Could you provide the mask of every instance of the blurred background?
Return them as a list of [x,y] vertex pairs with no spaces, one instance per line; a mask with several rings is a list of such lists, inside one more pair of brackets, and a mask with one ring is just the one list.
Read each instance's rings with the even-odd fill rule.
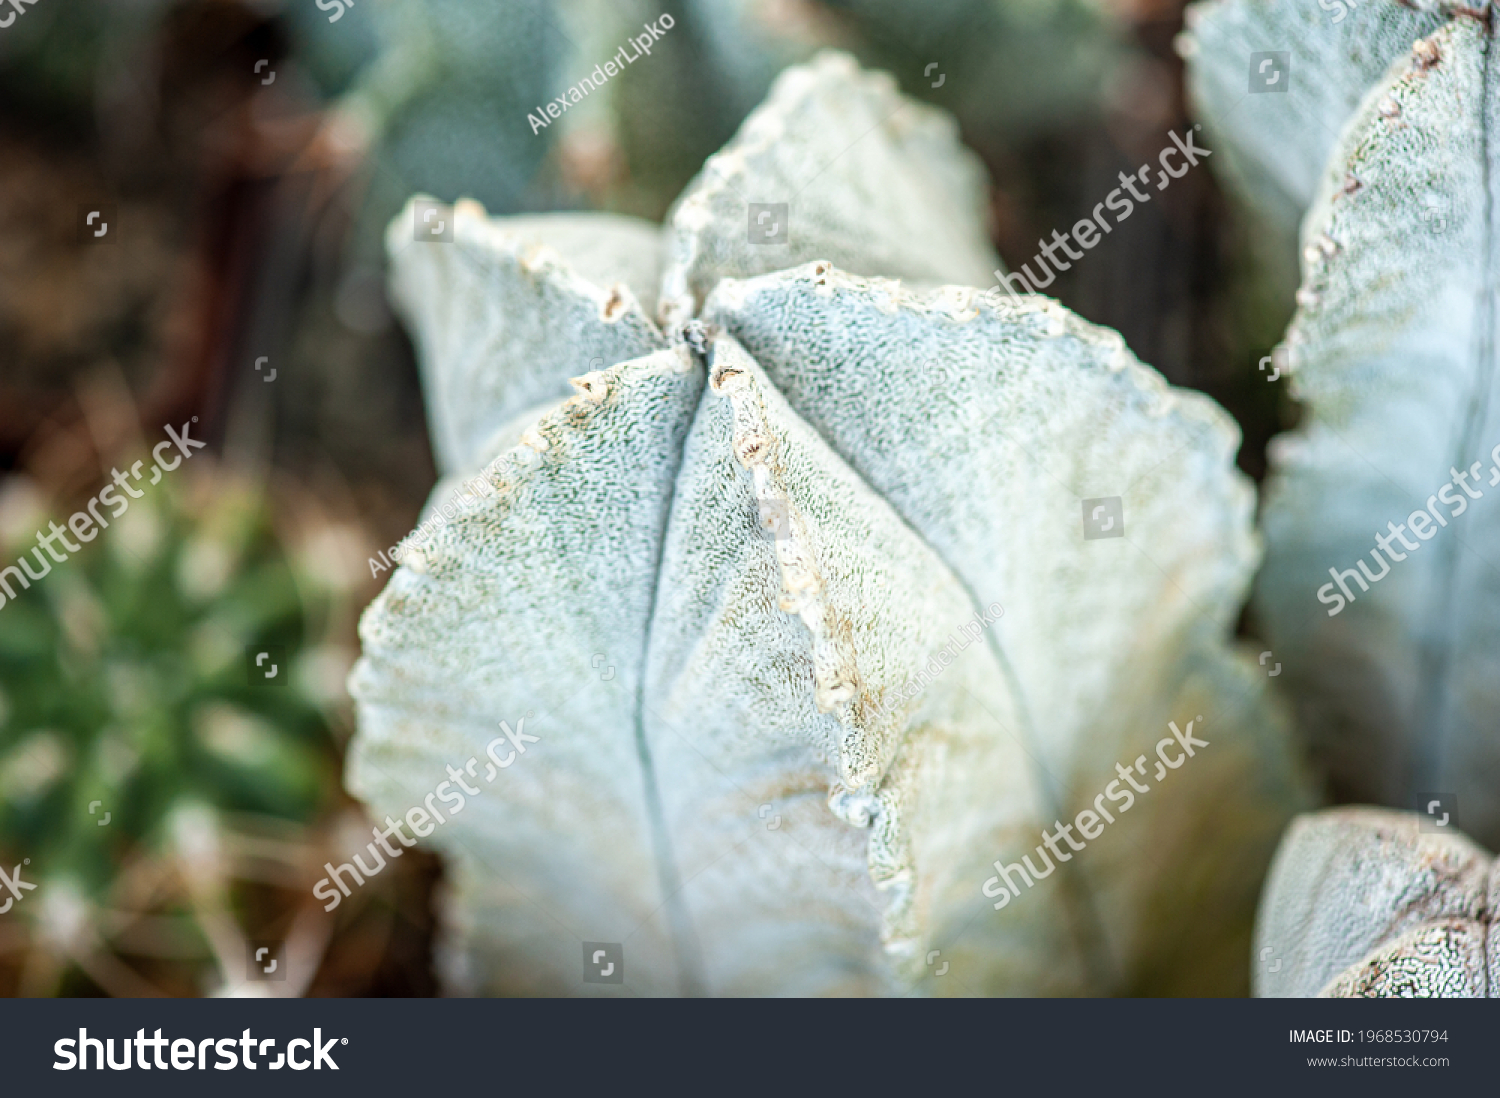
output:
[[[994,241],[1010,267],[1029,261],[1054,228],[1067,229],[1188,122],[1174,37],[1182,26],[1179,0],[344,0],[35,0],[0,31],[0,568],[29,553],[49,521],[63,522],[177,426],[208,442],[53,575],[0,606],[0,866],[40,885],[0,915],[0,993],[8,995],[432,995],[433,900],[442,864],[415,850],[326,917],[309,889],[368,824],[339,781],[353,714],[342,684],[357,654],[356,618],[386,578],[370,561],[413,528],[435,476],[412,349],[385,302],[381,231],[411,192],[478,199],[494,214],[597,208],[659,219],[704,160],[730,137],[782,68],[831,45],[892,73],[908,94],[949,110],[991,173]],[[1244,429],[1241,467],[1260,478],[1267,438],[1291,425],[1295,412],[1256,364],[1278,338],[1293,302],[1253,268],[1210,171],[1200,167],[1158,194],[1047,290],[1087,319],[1118,329],[1143,362],[1223,403]],[[676,23],[652,53],[537,134],[525,119],[665,13]],[[246,981],[247,957],[261,940],[283,941],[311,982]]]

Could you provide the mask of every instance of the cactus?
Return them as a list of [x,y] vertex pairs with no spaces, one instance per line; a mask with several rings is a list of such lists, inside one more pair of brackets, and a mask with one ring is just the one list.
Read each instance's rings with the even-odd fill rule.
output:
[[1287,832],[1270,874],[1257,925],[1256,994],[1274,997],[1489,997],[1494,982],[1489,957],[1494,945],[1493,857],[1457,831],[1449,813],[1422,815],[1363,808],[1340,808],[1299,818]]
[[1298,281],[1298,227],[1313,201],[1343,128],[1369,90],[1418,38],[1434,33],[1462,4],[1381,0],[1319,0],[1318,7],[1295,0],[1205,0],[1188,8],[1177,48],[1186,60],[1190,99],[1215,148],[1214,170],[1237,203],[1245,231],[1243,236],[1265,282],[1259,288],[1284,325]]
[[[791,69],[679,200],[663,228],[611,216],[490,219],[472,202],[453,208],[453,242],[415,242],[416,204],[389,228],[393,296],[416,337],[441,470],[432,515],[360,625],[364,653],[350,681],[360,718],[345,780],[379,814],[402,818],[451,858],[445,974],[453,991],[605,993],[586,965],[623,948],[621,978],[642,993],[1224,993],[1242,989],[1256,881],[1282,823],[1307,801],[1263,674],[1226,642],[1256,559],[1249,484],[1231,466],[1238,432],[1211,400],[1170,387],[1110,333],[1044,299],[980,292],[997,265],[983,232],[983,174],[941,113],[908,100],[843,56]],[[1057,848],[1066,819],[1090,842]]]
[[[26,926],[33,947],[22,977],[23,994],[75,987],[77,970],[111,994],[160,994],[124,955],[154,953],[183,960],[153,963],[177,992],[215,991],[241,984],[246,957],[231,946],[236,934],[230,888],[234,879],[299,878],[306,867],[307,828],[334,806],[339,668],[348,664],[335,644],[358,563],[350,564],[348,530],[319,521],[304,528],[309,540],[296,550],[279,533],[257,486],[208,465],[200,453],[188,467],[158,476],[105,530],[23,590],[8,573],[13,594],[0,609],[0,863],[20,866],[34,887],[3,918]],[[2,566],[27,553],[36,569],[34,534],[63,517],[28,480],[15,476],[6,482]],[[309,980],[316,963],[300,966]]]
[[[1500,802],[1492,779],[1500,758],[1495,571],[1486,551],[1500,521],[1500,401],[1496,400],[1491,155],[1485,134],[1497,102],[1488,77],[1492,39],[1489,8],[1448,3],[1351,5],[1216,0],[1196,8],[1188,47],[1198,99],[1219,134],[1232,177],[1278,241],[1300,222],[1302,274],[1295,315],[1278,356],[1307,412],[1299,429],[1273,442],[1263,519],[1268,554],[1253,599],[1315,755],[1336,799],[1418,808],[1420,816],[1346,808],[1298,821],[1283,842],[1259,919],[1258,992],[1277,995],[1437,996],[1486,994],[1487,855],[1465,839],[1421,833],[1437,819],[1490,845],[1500,840]],[[1290,55],[1290,88],[1281,95],[1235,91],[1253,52],[1279,49]]]
[[[374,262],[381,229],[413,190],[471,197],[503,212],[590,206],[659,217],[703,159],[729,136],[783,67],[833,45],[898,71],[904,84],[950,107],[992,152],[1077,126],[1099,114],[1100,89],[1128,54],[1115,20],[1092,0],[1031,0],[1022,7],[993,0],[946,0],[939,10],[926,0],[845,0],[783,4],[759,0],[689,0],[647,4],[631,0],[514,0],[501,12],[482,0],[386,0],[265,1],[237,18],[223,11],[224,27],[242,36],[260,18],[268,22],[239,46],[285,56],[281,86],[262,89],[260,70],[243,66],[244,93],[262,94],[270,110],[327,105],[327,118],[293,170],[324,169],[335,182],[354,174],[359,224],[351,242],[354,258]],[[85,114],[97,103],[140,93],[103,85],[122,69],[152,71],[158,36],[184,0],[144,0],[125,6],[102,0],[52,0],[0,40],[0,82],[28,99],[44,87],[51,104]],[[540,109],[665,16],[672,29],[651,45],[648,64],[630,64],[554,122]],[[204,39],[220,49],[227,39],[222,30]],[[527,119],[541,112],[541,130]]]
[[[1284,352],[1294,395],[1308,406],[1302,426],[1273,443],[1263,519],[1268,551],[1254,603],[1298,706],[1300,719],[1337,798],[1412,808],[1426,792],[1453,793],[1463,807],[1463,828],[1484,843],[1500,842],[1500,803],[1491,780],[1500,760],[1498,637],[1491,605],[1499,594],[1486,550],[1500,524],[1500,404],[1491,331],[1496,308],[1489,209],[1495,195],[1483,133],[1496,102],[1485,76],[1490,38],[1484,23],[1465,10],[1446,8],[1446,20],[1365,90],[1329,160],[1302,228],[1303,281]],[[1342,28],[1327,22],[1310,31],[1304,48],[1332,58],[1326,70],[1330,88],[1348,87],[1373,65]],[[1380,16],[1385,20],[1437,19],[1436,14],[1410,12]]]

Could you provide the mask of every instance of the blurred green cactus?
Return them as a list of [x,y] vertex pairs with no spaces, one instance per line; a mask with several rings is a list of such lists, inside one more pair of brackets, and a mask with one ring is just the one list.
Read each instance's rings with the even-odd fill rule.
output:
[[[141,856],[221,880],[232,875],[218,853],[217,833],[231,813],[307,824],[333,807],[337,786],[336,709],[348,656],[324,641],[340,622],[348,627],[346,591],[358,565],[358,551],[343,528],[319,524],[297,549],[282,540],[259,487],[210,467],[201,455],[193,464],[149,487],[95,540],[22,590],[12,579],[15,596],[0,606],[0,863],[37,885],[9,914],[42,932],[43,951],[72,955],[84,942],[108,940],[105,914],[133,904],[121,900],[122,866]],[[35,550],[34,537],[67,514],[23,477],[12,477],[0,494],[0,568]],[[35,983],[22,991],[57,990]],[[190,895],[202,882],[184,881]]]

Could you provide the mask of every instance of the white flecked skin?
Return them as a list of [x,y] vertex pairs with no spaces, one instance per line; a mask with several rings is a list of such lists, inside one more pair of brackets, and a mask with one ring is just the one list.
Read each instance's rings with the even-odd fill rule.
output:
[[[720,278],[769,273],[821,259],[853,274],[888,276],[921,283],[988,286],[1001,263],[988,241],[984,169],[978,158],[957,142],[957,127],[950,115],[900,94],[888,74],[862,72],[850,56],[826,53],[814,64],[789,68],[774,83],[764,106],[749,116],[729,144],[708,160],[669,214],[669,259],[662,292],[664,321],[669,328],[693,315]],[[786,244],[750,244],[748,203],[787,203]]]
[[[1427,793],[1455,794],[1464,831],[1492,846],[1500,837],[1500,671],[1500,571],[1494,549],[1500,534],[1500,394],[1496,390],[1496,241],[1492,219],[1496,156],[1484,134],[1499,104],[1488,33],[1476,19],[1459,16],[1416,45],[1386,81],[1372,89],[1331,160],[1304,228],[1304,277],[1297,314],[1286,337],[1294,394],[1306,405],[1302,425],[1273,442],[1262,520],[1268,555],[1257,584],[1256,607],[1312,745],[1339,799],[1412,808]],[[1359,559],[1378,581],[1343,579],[1355,601],[1344,606],[1330,569],[1354,570]],[[1399,533],[1418,549],[1392,539],[1391,529],[1425,508],[1440,515]],[[1477,499],[1448,484],[1455,470],[1466,472]],[[1378,533],[1391,541],[1393,553],[1372,558]]]
[[[1413,41],[1436,31],[1461,4],[1429,0],[1323,0],[1203,0],[1188,7],[1178,50],[1186,61],[1187,85],[1194,116],[1205,125],[1205,144],[1214,151],[1210,165],[1253,221],[1247,244],[1265,258],[1287,295],[1295,289],[1297,278],[1297,241],[1300,222],[1314,200],[1326,166],[1344,128],[1370,88],[1411,48]],[[1290,73],[1281,77],[1284,90],[1250,93],[1252,54],[1290,53]]]
[[[643,326],[636,290],[590,283],[557,250],[533,249],[534,219],[517,231],[461,206],[456,244],[409,244],[409,219],[391,231],[394,292],[417,337],[429,391],[450,410],[433,416],[451,484],[482,464],[497,493],[470,497],[407,558],[363,619],[364,655],[350,681],[360,717],[347,783],[378,815],[403,813],[517,718],[540,739],[430,839],[451,859],[445,969],[451,991],[607,995],[613,986],[584,982],[580,942],[624,942],[627,988],[637,994],[1050,994],[1233,991],[1243,977],[1256,885],[1282,825],[1306,801],[1262,673],[1224,643],[1255,563],[1249,483],[1232,467],[1237,431],[1211,400],[1170,388],[1110,334],[1042,298],[994,301],[960,286],[915,291],[816,262],[747,279],[730,242],[747,216],[721,193],[698,212],[690,190],[670,231],[660,328]],[[981,276],[980,179],[950,130],[934,129],[917,164],[895,154],[905,129],[860,131],[872,82],[841,57],[787,75],[740,136],[775,130],[802,147],[801,160],[879,143],[891,194],[920,195],[938,179],[950,190],[921,216],[937,227],[911,240],[914,212],[850,236],[848,213],[794,222],[865,271],[887,256],[917,256],[904,271],[924,283]],[[1034,853],[1042,830],[1092,804],[1116,772],[1199,715],[1200,748],[1058,872],[996,911],[982,889],[995,861]],[[1081,499],[1121,495],[1125,537],[1085,541]],[[1004,610],[972,644],[936,655],[991,603]],[[620,350],[558,401],[565,378],[608,345]],[[698,319],[684,315],[689,272],[709,297]],[[941,671],[914,695],[901,689],[931,664]],[[739,177],[757,191],[753,156]]]
[[1500,984],[1500,932],[1492,925],[1500,883],[1492,856],[1462,835],[1422,829],[1432,821],[1413,814],[1366,808],[1338,808],[1298,818],[1286,834],[1273,865],[1257,922],[1255,993],[1264,997],[1491,997]]
[[451,474],[477,468],[496,454],[491,438],[510,420],[548,399],[561,400],[570,395],[567,379],[667,346],[651,319],[660,267],[657,226],[634,219],[597,213],[508,218],[503,227],[488,220],[478,203],[462,202],[455,206],[452,244],[415,246],[411,205],[386,231],[388,253],[402,257],[392,268],[390,296],[417,341],[421,360],[443,364],[425,375],[429,423],[441,472]]

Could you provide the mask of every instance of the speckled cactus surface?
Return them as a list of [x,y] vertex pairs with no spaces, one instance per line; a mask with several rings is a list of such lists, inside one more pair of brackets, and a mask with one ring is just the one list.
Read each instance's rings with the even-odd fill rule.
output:
[[[1249,484],[1232,466],[1238,431],[1209,399],[1170,387],[1118,338],[1045,299],[997,296],[982,212],[983,174],[946,119],[836,54],[782,74],[766,101],[682,195],[663,226],[607,216],[488,219],[474,203],[457,205],[450,244],[414,240],[415,207],[391,226],[392,293],[418,345],[442,473],[430,513],[361,626],[364,654],[350,681],[360,715],[346,780],[377,816],[416,818],[450,861],[444,973],[454,992],[608,994],[612,985],[583,979],[581,944],[623,948],[625,978],[636,994],[1233,992],[1242,989],[1253,899],[1277,833],[1306,798],[1263,674],[1227,640],[1258,557]],[[1012,892],[996,876],[1026,856],[1038,873]],[[524,751],[486,752],[524,722]]]

